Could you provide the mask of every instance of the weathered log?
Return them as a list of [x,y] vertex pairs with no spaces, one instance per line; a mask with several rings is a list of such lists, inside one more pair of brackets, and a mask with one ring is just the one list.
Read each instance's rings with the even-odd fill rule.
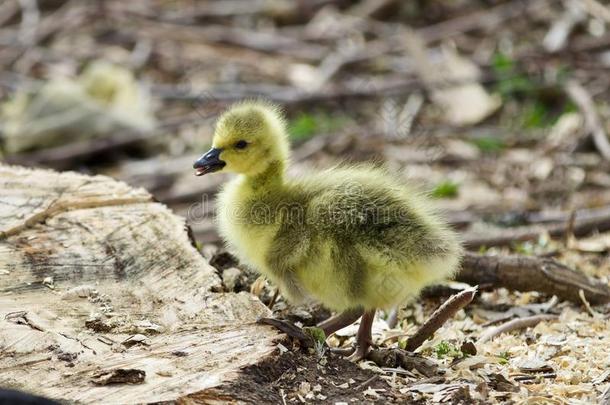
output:
[[268,309],[251,294],[220,293],[221,282],[215,271],[194,248],[185,231],[185,222],[161,204],[154,202],[148,193],[102,176],[92,177],[76,174],[0,166],[0,386],[15,388],[69,402],[96,403],[142,403],[180,400],[237,378],[239,369],[265,359],[275,348],[278,334],[273,328],[256,324],[256,318],[269,315]]
[[513,255],[509,256],[500,256],[482,255],[466,252],[462,264],[462,268],[456,276],[456,280],[474,285],[488,285],[522,291],[539,291],[578,303],[582,302],[578,291],[582,290],[587,300],[593,304],[601,304],[610,302],[610,287],[598,280],[593,279],[552,259],[546,258]]

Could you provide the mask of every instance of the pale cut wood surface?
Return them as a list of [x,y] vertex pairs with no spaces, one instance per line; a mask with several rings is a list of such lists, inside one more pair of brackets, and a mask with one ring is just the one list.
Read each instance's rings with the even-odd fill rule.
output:
[[[275,349],[278,335],[272,328],[255,324],[256,318],[270,314],[259,300],[248,294],[221,293],[221,282],[215,271],[194,248],[187,235],[184,221],[161,204],[155,203],[147,192],[104,177],[0,166],[0,386],[17,388],[58,399],[88,403],[141,403],[176,400],[236,378],[241,367],[261,361]],[[144,382],[137,384],[95,385],[92,381],[97,373],[116,369],[137,369],[146,372]],[[122,343],[134,335],[136,344]]]

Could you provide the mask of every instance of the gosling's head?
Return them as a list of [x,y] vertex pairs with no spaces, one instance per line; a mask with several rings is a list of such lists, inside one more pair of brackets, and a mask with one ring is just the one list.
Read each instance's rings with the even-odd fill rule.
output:
[[128,70],[112,64],[102,61],[97,61],[86,67],[79,79],[85,90],[91,97],[104,104],[110,105],[116,102],[116,99],[122,95],[133,93],[137,93],[137,83],[132,73]]
[[211,149],[195,162],[193,166],[198,176],[213,172],[230,172],[253,176],[263,172],[273,164],[280,164],[282,168],[289,156],[289,147],[286,133],[284,117],[279,107],[270,103],[261,101],[246,101],[234,105],[221,115],[216,125]]

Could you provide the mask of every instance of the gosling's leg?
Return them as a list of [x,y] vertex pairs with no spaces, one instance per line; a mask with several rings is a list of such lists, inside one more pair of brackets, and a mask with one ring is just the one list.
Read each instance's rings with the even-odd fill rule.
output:
[[279,295],[279,287],[276,287],[275,293],[274,294],[269,304],[268,303],[268,308],[272,311],[275,304]]
[[327,337],[339,330],[354,323],[356,321],[364,314],[364,310],[359,308],[359,309],[348,310],[341,313],[333,316],[317,324],[318,328],[322,329]]
[[369,348],[372,343],[372,328],[373,322],[375,315],[376,309],[365,311],[362,317],[356,339],[356,350],[352,355],[348,357],[348,360],[356,362],[361,360],[365,358]]

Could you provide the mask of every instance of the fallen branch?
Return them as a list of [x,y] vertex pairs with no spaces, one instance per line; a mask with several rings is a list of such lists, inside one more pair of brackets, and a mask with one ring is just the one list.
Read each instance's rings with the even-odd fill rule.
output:
[[350,87],[328,90],[306,91],[293,87],[266,83],[256,84],[219,85],[204,91],[193,91],[182,87],[157,85],[152,87],[152,93],[164,100],[191,102],[201,102],[202,98],[216,102],[232,102],[247,98],[259,97],[264,98],[287,105],[294,105],[342,100],[352,98],[363,98],[375,96],[392,96],[410,93],[415,90],[423,90],[423,85],[416,78],[390,78],[382,81],[368,83],[357,83]]
[[[570,225],[571,217],[571,213],[562,214],[554,219],[560,223],[539,224],[505,229],[496,233],[482,235],[478,234],[465,235],[464,240],[464,245],[469,249],[473,250],[482,247],[488,247],[510,245],[516,242],[521,242],[534,240],[538,239],[541,235],[548,234],[552,237],[563,237],[571,226],[572,228],[572,234],[577,237],[585,236],[593,232],[604,232],[610,230],[610,207],[604,207],[600,209],[594,209],[579,210],[575,212],[573,224]],[[537,220],[533,217],[532,221],[543,221],[544,217]]]
[[[36,45],[43,42],[55,34],[60,30],[66,30],[75,29],[82,25],[87,19],[87,7],[75,0],[71,0],[66,2],[54,12],[43,18],[36,16],[37,11],[31,7],[24,7],[24,15],[22,18],[23,24],[19,34],[19,41],[15,41],[12,47],[6,47],[9,52],[6,56],[2,54],[1,63],[5,66],[11,64],[15,64],[21,57],[25,55]],[[29,26],[30,23],[35,25],[35,29],[32,31]],[[23,20],[27,16],[28,22]],[[21,41],[25,38],[26,42]]]
[[413,336],[408,339],[406,346],[406,350],[411,352],[418,348],[442,326],[447,320],[451,318],[461,309],[472,301],[477,291],[478,287],[475,287],[464,290],[459,293],[454,295],[442,304],[415,333]]
[[5,158],[6,163],[28,166],[35,166],[40,165],[50,167],[56,169],[69,169],[74,167],[75,162],[79,162],[96,155],[118,150],[147,141],[165,134],[170,131],[179,127],[203,119],[197,114],[193,114],[185,117],[183,116],[171,119],[160,125],[158,129],[150,132],[145,132],[129,129],[124,130],[107,137],[77,141],[63,145],[34,151],[10,155]]
[[140,37],[152,40],[173,40],[182,42],[226,44],[262,52],[281,55],[308,61],[316,62],[322,59],[328,51],[326,46],[303,41],[288,34],[278,35],[276,33],[221,25],[213,25],[209,24],[204,26],[192,25],[185,25],[168,21],[153,21],[130,13],[128,14],[115,14],[116,23],[129,23],[138,27],[137,32]]
[[466,33],[476,29],[483,29],[492,30],[511,19],[519,18],[524,15],[530,14],[549,6],[545,1],[509,1],[496,6],[485,9],[427,26],[418,30],[418,34],[428,42],[438,41],[453,37],[457,35]]
[[457,281],[481,285],[488,284],[494,287],[503,287],[511,290],[524,291],[538,291],[580,304],[579,290],[582,289],[587,300],[594,305],[610,302],[610,288],[605,284],[591,278],[564,265],[552,259],[546,258],[518,256],[519,255],[498,256],[481,255],[467,252],[463,259],[462,268],[456,277]]
[[542,314],[528,317],[520,318],[509,321],[499,326],[484,333],[476,342],[477,345],[482,344],[504,333],[507,333],[512,331],[534,326],[543,321],[549,321],[559,318],[555,315]]
[[112,4],[115,11],[123,11],[131,14],[176,24],[196,25],[197,20],[204,19],[222,19],[230,17],[252,16],[259,15],[276,19],[294,21],[306,21],[312,18],[320,8],[341,2],[337,0],[315,0],[306,2],[270,2],[266,0],[233,0],[208,3],[194,3],[183,9],[174,10],[167,12],[156,13],[128,3],[116,3]]

